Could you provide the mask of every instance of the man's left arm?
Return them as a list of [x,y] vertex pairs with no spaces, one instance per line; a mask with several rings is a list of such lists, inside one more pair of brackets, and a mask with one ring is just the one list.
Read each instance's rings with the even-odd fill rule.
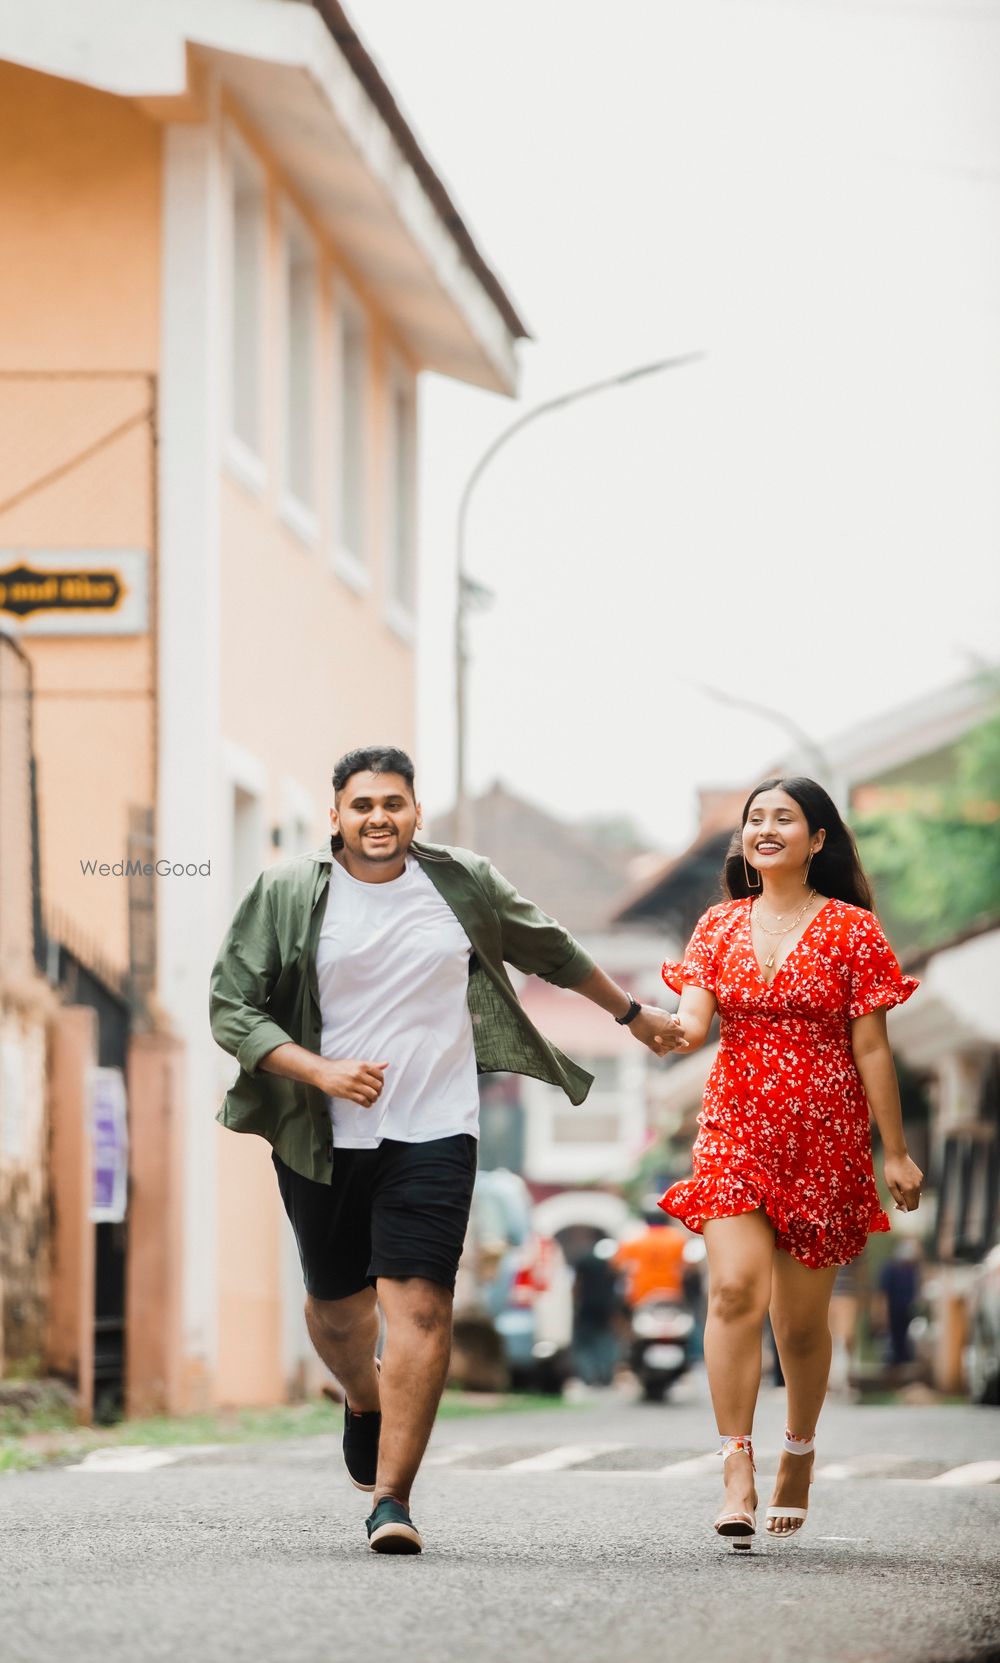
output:
[[[603,971],[565,928],[521,894],[491,866],[490,879],[494,889],[494,903],[501,922],[503,957],[517,968],[582,995],[617,1019],[627,1014],[632,1004],[631,996]],[[686,1047],[682,1028],[675,1017],[657,1007],[644,1005],[628,1025],[629,1032],[658,1056]]]

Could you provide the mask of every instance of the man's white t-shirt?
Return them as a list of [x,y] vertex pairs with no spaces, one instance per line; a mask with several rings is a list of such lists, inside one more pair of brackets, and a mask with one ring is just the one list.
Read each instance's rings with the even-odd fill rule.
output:
[[346,1099],[328,1098],[335,1148],[374,1148],[385,1138],[417,1143],[463,1133],[478,1135],[479,1103],[476,1062],[467,995],[471,945],[462,925],[413,857],[408,855],[402,875],[385,883],[368,883],[353,878],[337,860],[333,860],[324,920],[319,938],[316,961],[322,1023],[321,1053],[327,1058],[387,1062],[382,1093],[370,1109]]

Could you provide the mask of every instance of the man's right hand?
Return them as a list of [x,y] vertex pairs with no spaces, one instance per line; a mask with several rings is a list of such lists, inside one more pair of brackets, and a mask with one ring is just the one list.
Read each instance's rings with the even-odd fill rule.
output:
[[375,1063],[353,1059],[337,1060],[324,1059],[317,1083],[320,1089],[331,1097],[350,1100],[364,1107],[371,1107],[376,1101],[384,1085],[384,1071],[388,1065],[386,1061]]

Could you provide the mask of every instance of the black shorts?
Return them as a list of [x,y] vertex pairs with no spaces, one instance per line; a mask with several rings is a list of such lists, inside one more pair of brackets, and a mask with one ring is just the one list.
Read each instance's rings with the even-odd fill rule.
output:
[[272,1154],[284,1206],[295,1235],[307,1293],[326,1302],[349,1297],[382,1278],[421,1277],[453,1290],[470,1212],[478,1151],[477,1138],[467,1133],[419,1143],[384,1139],[376,1149],[336,1149],[331,1184],[317,1182],[299,1175]]

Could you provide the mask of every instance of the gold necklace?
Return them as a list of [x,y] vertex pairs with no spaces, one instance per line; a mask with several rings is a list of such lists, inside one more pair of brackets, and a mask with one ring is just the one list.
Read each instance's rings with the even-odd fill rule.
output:
[[[813,897],[814,891],[807,899],[800,911],[788,926],[779,933],[776,941],[762,967],[763,973],[775,969],[775,960],[782,939],[791,933],[804,915]],[[768,930],[758,922],[758,926],[766,934],[774,938],[775,932]]]
[[772,937],[776,936],[780,937],[790,932],[804,915],[815,895],[815,891],[810,890],[804,903],[795,916],[789,924],[780,924],[780,920],[784,918],[786,914],[775,914],[775,921],[779,923],[779,929],[775,930],[765,924],[759,910],[759,903],[755,903],[754,910],[757,927],[764,933]]

